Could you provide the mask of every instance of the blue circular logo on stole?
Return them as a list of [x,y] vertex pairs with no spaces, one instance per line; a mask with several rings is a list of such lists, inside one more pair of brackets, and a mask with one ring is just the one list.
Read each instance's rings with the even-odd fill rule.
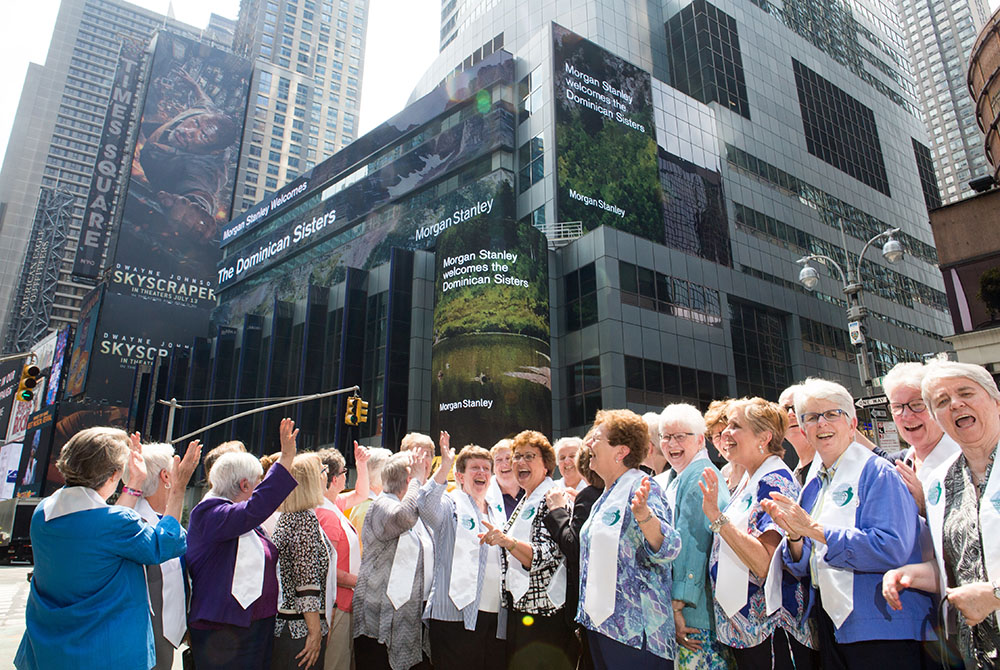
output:
[[928,492],[928,502],[932,505],[936,505],[941,501],[943,490],[941,480],[936,480],[930,488]]
[[621,519],[621,511],[618,509],[606,510],[602,516],[602,521],[605,525],[610,527],[616,525]]
[[466,529],[471,531],[476,529],[476,521],[473,517],[469,516],[463,516],[461,519],[461,523]]
[[533,506],[532,507],[526,508],[524,512],[524,519],[528,520],[532,519],[537,509]]
[[831,492],[831,498],[835,505],[842,507],[846,506],[854,497],[854,493],[853,488],[849,485],[844,485]]

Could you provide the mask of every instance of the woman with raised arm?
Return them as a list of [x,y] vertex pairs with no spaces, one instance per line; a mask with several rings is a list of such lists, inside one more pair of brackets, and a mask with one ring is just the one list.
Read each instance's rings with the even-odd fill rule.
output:
[[260,525],[271,516],[297,484],[290,472],[296,453],[296,430],[292,419],[286,418],[279,423],[281,456],[264,477],[260,461],[252,454],[241,452],[226,453],[217,460],[209,474],[210,492],[190,513],[187,563],[191,578],[191,600],[189,620],[191,646],[197,670],[262,670],[270,665],[278,602],[277,549]]
[[114,494],[123,472],[129,471],[129,482],[142,483],[147,476],[137,433],[131,437],[118,428],[94,427],[76,433],[62,449],[56,466],[65,478],[65,486],[41,502],[33,513],[30,530],[34,559],[34,571],[25,612],[25,631],[13,663],[20,670],[105,667],[149,669],[157,662],[143,565],[157,565],[185,553],[185,533],[179,523],[186,486],[199,461],[201,448],[196,440],[189,445],[183,460],[173,457],[171,471],[173,484],[164,509],[164,516],[151,527],[132,509],[144,492],[126,487],[120,497],[121,504],[109,505],[104,501]]

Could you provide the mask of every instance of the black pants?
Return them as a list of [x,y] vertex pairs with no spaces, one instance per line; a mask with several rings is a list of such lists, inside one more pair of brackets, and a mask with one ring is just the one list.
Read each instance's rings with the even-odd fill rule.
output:
[[[270,666],[271,670],[299,670],[300,659],[295,658],[304,648],[307,637],[295,638],[291,636],[288,626],[283,627],[281,635],[274,640]],[[302,670],[323,670],[327,636],[322,637],[320,652],[318,658],[314,664],[308,668],[303,667]]]
[[479,611],[475,631],[467,631],[462,621],[443,621],[431,619],[429,625],[431,652],[434,670],[465,670],[472,668],[487,670],[506,670],[506,645],[504,640],[496,639],[498,614]]
[[264,670],[269,668],[274,637],[275,618],[274,616],[254,621],[246,628],[228,625],[216,630],[205,630],[190,628],[191,651],[197,670]]
[[[360,670],[391,670],[387,647],[380,643],[376,639],[365,636],[354,637],[354,652],[355,666]],[[431,670],[432,666],[425,655],[421,662],[411,668],[411,670]]]
[[811,670],[819,667],[818,659],[819,654],[798,642],[782,628],[777,628],[772,636],[759,645],[753,647],[741,649],[729,647],[739,670]]
[[586,634],[590,645],[594,666],[598,670],[673,670],[674,664],[672,660],[662,658],[657,656],[645,649],[637,649],[621,643],[597,632],[587,630]]
[[835,626],[817,597],[813,610],[817,617],[819,655],[823,670],[852,670],[860,668],[871,668],[876,670],[922,668],[924,659],[921,642],[914,640],[877,640],[849,643],[838,643],[835,638]]
[[571,670],[576,667],[577,653],[577,643],[562,611],[549,616],[527,614],[510,609],[508,615],[507,638],[507,660],[509,670]]

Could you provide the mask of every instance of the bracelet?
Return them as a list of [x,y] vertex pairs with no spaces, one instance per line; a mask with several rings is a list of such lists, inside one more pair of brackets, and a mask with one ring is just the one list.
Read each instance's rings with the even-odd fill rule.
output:
[[729,523],[729,519],[723,514],[719,514],[721,515],[714,521],[710,522],[709,527],[710,531],[714,533],[720,532],[721,528]]
[[802,540],[803,539],[801,535],[799,536],[794,538],[790,536],[786,536],[787,541],[790,542],[798,542]]
[[123,486],[123,493],[139,498],[143,497],[143,492],[140,490],[134,489],[127,486]]
[[650,513],[645,519],[641,520],[636,519],[637,523],[640,525],[644,524],[650,521],[653,517],[652,513]]
[[505,547],[507,551],[511,551],[515,548],[517,544],[517,540],[513,538],[507,538],[511,540],[511,543],[509,547]]

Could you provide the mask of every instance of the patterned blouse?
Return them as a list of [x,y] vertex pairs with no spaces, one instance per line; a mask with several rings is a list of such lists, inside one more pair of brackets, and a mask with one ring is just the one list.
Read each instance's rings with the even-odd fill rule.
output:
[[279,637],[287,624],[292,638],[299,639],[307,636],[308,630],[305,620],[299,616],[304,612],[319,612],[321,616],[321,633],[325,636],[328,631],[328,623],[323,615],[326,592],[327,573],[329,566],[330,544],[320,527],[314,510],[282,513],[278,519],[274,534],[272,539],[278,550],[281,592],[274,636]]
[[[727,617],[721,606],[713,599],[718,640],[725,645],[739,649],[750,648],[764,643],[779,626],[801,643],[811,648],[815,648],[812,619],[801,620],[805,608],[807,595],[803,584],[786,571],[781,572],[783,576],[782,593],[784,606],[769,617],[766,613],[765,592],[762,586],[765,581],[749,571],[748,603],[731,618]],[[758,538],[771,529],[785,536],[784,532],[763,509],[761,501],[770,498],[770,492],[778,492],[793,500],[797,500],[801,488],[790,473],[783,471],[776,471],[763,476],[758,484],[755,501],[751,509],[747,530],[752,537]],[[714,539],[710,561],[710,573],[713,594],[716,588],[721,537],[717,534]],[[788,609],[791,603],[795,603],[792,609]]]
[[[529,587],[525,595],[515,603],[511,593],[504,588],[503,598],[505,607],[523,613],[549,616],[563,609],[554,607],[548,598],[547,590],[556,571],[565,560],[564,556],[546,527],[544,520],[549,514],[546,499],[542,497],[530,526],[529,542],[532,548],[532,560],[529,570]],[[511,515],[503,531],[508,533],[512,525],[522,512],[528,496],[523,496]],[[506,574],[511,557],[507,551],[501,551],[502,572]]]
[[[982,536],[979,524],[979,506],[993,467],[996,450],[994,450],[984,476],[982,486],[978,487],[973,481],[971,471],[964,455],[960,455],[945,476],[944,485],[947,492],[942,541],[948,584],[952,587],[977,582],[989,582],[985,567]],[[995,611],[978,625],[970,628],[963,617],[959,616],[959,644],[963,656],[981,667],[996,667],[1000,644]]]

